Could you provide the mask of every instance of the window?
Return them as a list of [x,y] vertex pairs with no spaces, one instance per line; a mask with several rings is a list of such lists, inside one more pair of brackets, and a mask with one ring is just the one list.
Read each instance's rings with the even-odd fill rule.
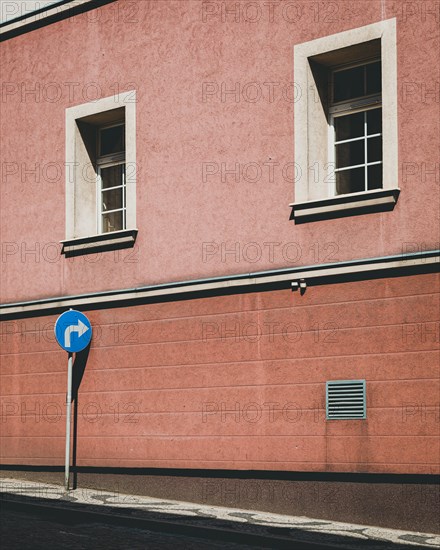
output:
[[397,130],[397,87],[395,18],[294,46],[294,79],[303,96],[294,103],[295,159],[297,170],[301,175],[295,183],[295,202],[291,204],[293,220],[298,223],[357,214],[390,210],[394,208],[400,191],[398,187]]
[[330,142],[329,163],[334,166],[334,173],[332,195],[336,195],[359,192],[382,188],[382,120],[381,97],[381,64],[378,60],[369,63],[347,68],[336,69],[332,71],[331,84],[331,105],[329,109],[329,120]]
[[326,416],[327,420],[366,419],[366,380],[335,380],[326,382]]
[[75,255],[124,247],[133,246],[137,235],[136,222],[136,142],[135,119],[135,92],[133,91],[66,109],[66,239],[62,242],[65,255]]
[[98,197],[97,201],[98,233],[104,233],[126,229],[126,196],[125,173],[125,123],[98,128],[98,142],[97,168],[97,189]]

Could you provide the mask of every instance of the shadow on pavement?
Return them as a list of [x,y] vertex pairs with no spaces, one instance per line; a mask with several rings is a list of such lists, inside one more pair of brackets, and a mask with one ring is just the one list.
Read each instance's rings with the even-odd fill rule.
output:
[[[97,504],[77,503],[68,495],[60,499],[49,499],[4,492],[0,496],[2,509],[28,513],[54,522],[72,526],[94,523],[106,524],[193,537],[280,549],[302,548],[308,550],[323,548],[359,548],[392,549],[427,548],[420,546],[411,545],[391,543],[386,541],[361,539],[356,537],[310,531],[296,527],[280,527],[219,519],[206,516],[191,516],[144,510],[146,505],[129,504],[125,507]],[[362,535],[363,528],[354,531]]]

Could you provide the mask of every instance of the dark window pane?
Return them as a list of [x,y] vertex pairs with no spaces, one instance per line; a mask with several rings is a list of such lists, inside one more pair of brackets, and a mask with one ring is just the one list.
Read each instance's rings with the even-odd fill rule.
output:
[[339,168],[343,167],[356,165],[364,163],[364,140],[362,139],[357,141],[336,145],[336,167]]
[[121,211],[111,213],[102,215],[102,229],[103,233],[115,231],[123,229],[123,215],[122,211]]
[[102,209],[103,211],[119,209],[123,207],[122,198],[122,192],[123,188],[121,186],[120,188],[109,190],[111,191],[104,191],[102,194]]
[[334,75],[334,83],[333,98],[334,102],[342,101],[358,97],[364,95],[364,66],[360,66],[349,69],[335,72]]
[[378,133],[382,133],[382,109],[373,109],[368,111],[367,112],[367,134],[370,135]]
[[340,141],[357,137],[364,136],[364,112],[356,113],[356,114],[337,117],[334,118],[335,123],[336,141]]
[[381,163],[376,165],[370,166],[367,168],[368,172],[368,189],[375,189],[382,188],[382,176],[383,166]]
[[123,125],[113,127],[101,130],[100,133],[100,155],[106,155],[125,151],[125,126]]
[[372,63],[366,65],[366,75],[367,83],[366,94],[375,94],[381,92],[381,61]]
[[125,165],[121,164],[122,165],[117,165],[101,169],[101,173],[102,189],[119,186],[123,185],[123,176]]
[[373,162],[382,160],[382,137],[369,138],[367,141],[367,162]]
[[365,169],[362,167],[357,169],[345,170],[340,172],[336,172],[336,192],[338,195],[343,194],[357,192],[361,192],[365,190]]

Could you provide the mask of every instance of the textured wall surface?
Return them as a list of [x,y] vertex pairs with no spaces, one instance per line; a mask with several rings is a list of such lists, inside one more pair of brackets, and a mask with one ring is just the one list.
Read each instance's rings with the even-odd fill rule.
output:
[[[14,38],[2,43],[1,68],[3,81],[1,109],[2,202],[3,222],[2,301],[15,301],[289,266],[402,253],[408,249],[436,248],[438,220],[439,72],[439,30],[436,3],[383,1],[294,2],[146,1],[117,2]],[[293,108],[304,92],[293,86],[293,45],[393,17],[397,18],[399,161],[399,186],[402,191],[395,211],[295,226],[289,218],[293,192]],[[68,260],[59,256],[59,241],[65,238],[65,175],[65,114],[65,108],[134,88],[137,92],[137,216],[139,232],[136,250]],[[228,173],[239,165],[241,174]],[[211,243],[206,255],[202,243]]]
[[[310,287],[303,296],[286,291],[219,297],[88,312],[95,332],[80,386],[78,398],[76,465],[105,466],[349,472],[416,473],[439,473],[439,275],[418,276]],[[66,355],[53,340],[53,316],[2,323],[1,404],[1,461],[6,464],[63,465],[65,424]],[[326,379],[367,379],[367,421],[325,421],[324,407]],[[78,376],[82,368],[79,356],[74,368]]]

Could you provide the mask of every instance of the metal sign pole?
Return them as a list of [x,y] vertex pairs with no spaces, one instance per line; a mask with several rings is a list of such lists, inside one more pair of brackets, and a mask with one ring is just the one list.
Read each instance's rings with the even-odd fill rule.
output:
[[92,336],[92,327],[89,320],[85,315],[78,311],[70,309],[59,316],[54,325],[54,331],[56,340],[62,349],[68,352],[68,379],[66,401],[66,431],[65,454],[65,490],[69,492],[70,445],[71,423],[72,386],[73,366],[73,353],[77,353],[87,348],[91,342]]
[[69,352],[68,355],[68,382],[67,386],[66,407],[66,436],[65,459],[65,490],[68,491],[69,489],[69,478],[70,456],[70,442],[71,420],[72,387],[73,356],[73,353]]

